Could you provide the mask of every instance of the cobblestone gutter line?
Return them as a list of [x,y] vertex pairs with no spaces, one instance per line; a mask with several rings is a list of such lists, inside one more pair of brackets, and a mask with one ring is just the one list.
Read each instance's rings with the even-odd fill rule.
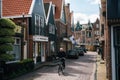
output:
[[90,80],[97,80],[97,55],[96,58],[95,63],[93,67],[94,67],[93,70]]

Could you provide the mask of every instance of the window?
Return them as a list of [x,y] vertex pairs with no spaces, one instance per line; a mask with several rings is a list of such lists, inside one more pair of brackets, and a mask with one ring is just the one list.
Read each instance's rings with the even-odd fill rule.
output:
[[13,38],[15,39],[15,41],[13,45],[12,44],[13,48],[13,51],[7,52],[13,55],[15,61],[16,60],[20,60],[21,56],[21,39],[18,37]]
[[56,42],[52,41],[50,43],[50,51],[52,55],[55,51],[55,43]]
[[21,41],[19,37],[18,39],[16,36],[14,44],[17,45],[21,45]]
[[104,34],[104,24],[102,24],[101,31],[101,36],[105,35]]
[[44,26],[44,17],[43,17],[39,15],[35,15],[35,35],[41,35],[41,34],[43,30],[42,29]]
[[41,15],[40,18],[40,27],[42,27],[43,29],[44,25],[44,19]]
[[91,32],[87,32],[87,36],[88,38],[92,37],[92,33]]
[[39,34],[39,24],[40,20],[39,19],[39,15],[35,15],[35,35]]
[[51,24],[49,24],[49,33],[51,34],[55,34],[55,26]]
[[99,26],[100,25],[96,24],[96,28],[99,28]]

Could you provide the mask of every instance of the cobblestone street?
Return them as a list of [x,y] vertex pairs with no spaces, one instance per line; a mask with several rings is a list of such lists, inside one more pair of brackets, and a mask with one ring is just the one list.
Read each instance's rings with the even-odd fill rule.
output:
[[97,53],[93,52],[89,52],[84,54],[86,55],[84,56],[80,56],[79,59],[67,59],[66,62],[66,66],[65,75],[61,75],[59,76],[57,72],[57,68],[59,67],[56,66],[45,66],[37,70],[35,70],[35,71],[28,74],[27,74],[13,80],[94,80],[94,76],[96,68],[96,59]]

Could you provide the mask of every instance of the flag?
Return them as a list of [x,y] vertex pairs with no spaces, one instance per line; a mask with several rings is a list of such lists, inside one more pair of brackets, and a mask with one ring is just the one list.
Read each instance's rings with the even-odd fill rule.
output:
[[71,44],[75,44],[76,41],[75,40],[73,34],[70,38],[70,41],[73,43]]

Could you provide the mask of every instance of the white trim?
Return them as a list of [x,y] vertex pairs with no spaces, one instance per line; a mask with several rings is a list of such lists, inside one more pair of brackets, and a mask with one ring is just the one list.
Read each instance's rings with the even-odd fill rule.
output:
[[[46,17],[45,14],[46,16],[45,11],[44,4],[43,0],[42,1],[42,3],[44,15],[45,20],[44,18],[45,21]],[[44,23],[45,23],[45,22],[44,21]]]
[[70,39],[66,38],[63,38],[63,42],[64,41],[70,42]]
[[47,12],[46,21],[46,26],[48,23],[49,18],[52,5],[52,2],[50,2],[49,5],[48,14]]
[[62,7],[61,9],[60,20],[62,17],[63,8],[64,4],[63,5],[64,1],[62,0]]
[[36,0],[32,0],[32,2],[31,6],[29,10],[29,13],[27,14],[32,14],[32,13],[35,3]]
[[113,30],[114,26],[111,26],[111,57],[112,55],[111,60],[112,64],[111,62],[112,66],[112,80],[116,80],[116,72],[115,67],[116,69],[115,62],[115,54],[114,45],[113,41],[114,43],[113,38]]
[[[23,15],[19,15],[15,16],[5,16],[1,18],[23,18]],[[30,15],[24,15],[24,17],[32,17],[32,15],[28,14]]]

